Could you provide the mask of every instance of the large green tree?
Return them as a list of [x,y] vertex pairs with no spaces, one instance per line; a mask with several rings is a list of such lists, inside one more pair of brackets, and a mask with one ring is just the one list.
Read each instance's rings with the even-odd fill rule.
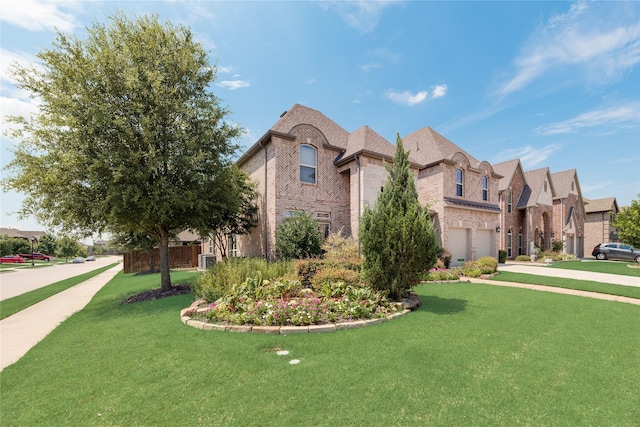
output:
[[373,207],[365,206],[364,212],[360,220],[359,238],[361,247],[361,252],[364,257],[362,269],[366,279],[378,290],[388,290],[391,298],[398,298],[420,281],[420,273],[431,268],[435,263],[439,246],[436,241],[435,232],[426,207],[420,206],[413,176],[410,172],[408,154],[404,150],[401,138],[398,134],[396,151],[392,166],[387,166],[388,178]]
[[117,12],[106,25],[96,22],[88,28],[84,39],[59,33],[51,48],[41,50],[38,56],[40,64],[29,67],[14,66],[13,73],[20,87],[27,90],[40,101],[39,113],[30,118],[12,118],[20,126],[10,135],[20,141],[8,169],[13,173],[4,182],[5,186],[27,195],[21,213],[33,214],[46,224],[68,231],[81,231],[84,235],[111,230],[139,232],[156,238],[159,244],[162,289],[170,288],[168,253],[169,235],[185,229],[210,229],[207,219],[215,217],[228,198],[231,158],[237,147],[231,143],[242,131],[228,120],[229,111],[211,91],[217,68],[210,63],[207,53],[186,27],[158,22],[157,16],[146,16],[132,20]]
[[[640,204],[639,200],[632,200],[630,206],[622,208],[620,212],[616,216],[612,224],[618,230],[618,236],[621,241],[631,245],[636,248],[640,248]],[[640,194],[637,195],[640,199]]]

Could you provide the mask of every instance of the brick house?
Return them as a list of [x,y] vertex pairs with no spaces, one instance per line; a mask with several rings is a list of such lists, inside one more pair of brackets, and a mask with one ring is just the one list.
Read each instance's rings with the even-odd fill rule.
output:
[[560,239],[563,243],[563,252],[574,254],[579,258],[584,257],[585,222],[586,218],[584,204],[576,170],[571,168],[570,170],[559,172],[552,174],[553,183],[556,190],[556,194],[553,200],[553,223],[552,232],[555,233],[555,239]]
[[[296,104],[279,119],[236,163],[253,181],[258,183],[260,214],[259,224],[250,235],[237,237],[237,255],[275,258],[275,231],[280,223],[296,209],[312,213],[319,222],[324,233],[341,229],[345,235],[357,238],[360,215],[366,205],[373,205],[387,178],[385,163],[391,163],[396,147],[365,125],[350,134],[319,111]],[[403,137],[404,148],[410,152],[410,168],[415,177],[420,203],[428,205],[440,245],[453,253],[452,263],[457,264],[486,255],[497,256],[496,229],[499,225],[498,182],[501,177],[488,162],[476,159],[430,128],[426,127]]]
[[619,208],[615,197],[610,197],[601,199],[584,199],[584,206],[586,218],[585,221],[585,250],[589,256],[593,247],[600,243],[607,242],[619,242],[617,231],[611,224],[618,212]]
[[494,169],[504,177],[499,182],[501,217],[500,249],[507,250],[507,259],[513,259],[519,255],[532,255],[535,246],[545,250],[549,249],[554,235],[552,227],[553,221],[553,201],[556,194],[552,177],[547,167],[525,172],[519,159],[515,159],[494,165]]

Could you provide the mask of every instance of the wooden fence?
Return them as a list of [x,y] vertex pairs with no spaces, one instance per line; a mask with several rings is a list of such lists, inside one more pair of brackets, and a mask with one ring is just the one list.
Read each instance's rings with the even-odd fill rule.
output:
[[[138,250],[129,252],[124,254],[124,274],[144,271],[159,270],[159,250],[155,247],[153,257],[154,265],[150,267],[150,257],[147,251]],[[198,266],[198,257],[201,252],[201,246],[181,246],[169,247],[169,268],[189,268]]]

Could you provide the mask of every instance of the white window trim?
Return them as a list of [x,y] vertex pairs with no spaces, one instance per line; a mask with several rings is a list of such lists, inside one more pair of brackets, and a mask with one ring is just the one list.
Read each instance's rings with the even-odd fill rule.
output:
[[[308,144],[300,144],[300,157],[299,162],[300,168],[305,167],[314,169],[314,182],[306,182],[301,179],[299,183],[306,184],[310,184],[314,185],[317,184],[318,178],[318,170],[317,166],[318,156],[318,151],[316,147],[312,145]],[[311,148],[314,152],[315,162],[313,165],[302,163],[302,149],[305,147]]]

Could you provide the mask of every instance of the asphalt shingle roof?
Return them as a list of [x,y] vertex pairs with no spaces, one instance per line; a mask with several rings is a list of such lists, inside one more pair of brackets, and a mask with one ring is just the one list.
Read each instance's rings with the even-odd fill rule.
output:
[[405,150],[410,151],[410,160],[421,165],[429,165],[444,160],[450,160],[454,154],[459,152],[465,155],[468,159],[472,167],[478,168],[480,163],[478,160],[447,139],[431,128],[427,126],[408,135],[403,138],[403,143]]
[[594,199],[584,199],[585,205],[585,209],[586,213],[601,212],[607,212],[612,211],[617,212],[619,211],[616,199],[615,197],[608,197],[610,198]]

